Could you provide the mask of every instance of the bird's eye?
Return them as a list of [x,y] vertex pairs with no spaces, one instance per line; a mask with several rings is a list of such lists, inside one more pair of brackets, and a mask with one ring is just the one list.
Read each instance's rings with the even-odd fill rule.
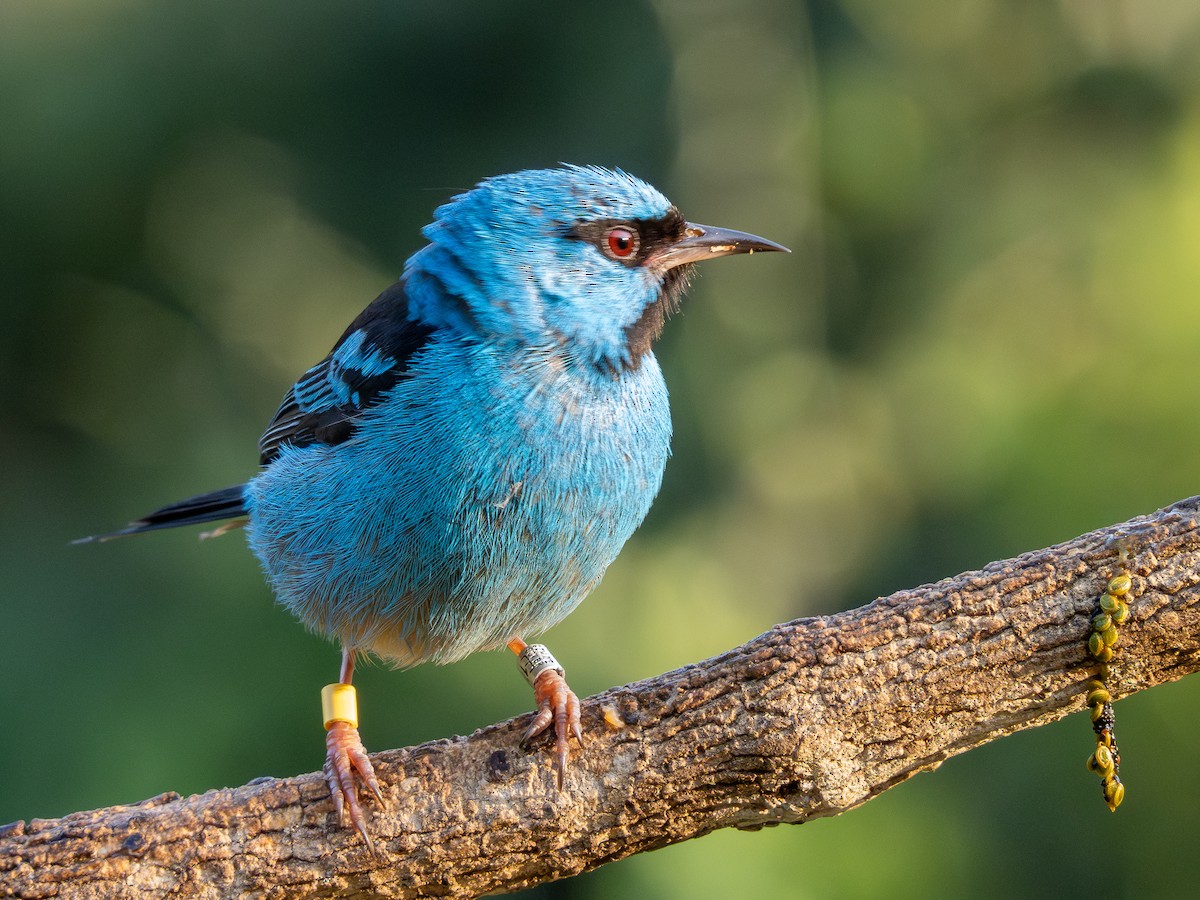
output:
[[628,259],[638,251],[639,239],[636,232],[625,226],[616,226],[608,230],[606,237],[607,254],[616,259]]

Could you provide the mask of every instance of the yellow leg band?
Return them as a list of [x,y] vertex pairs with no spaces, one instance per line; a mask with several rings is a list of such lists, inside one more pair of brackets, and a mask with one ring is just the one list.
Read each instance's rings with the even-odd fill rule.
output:
[[332,724],[339,721],[346,722],[354,728],[358,728],[358,717],[356,691],[352,684],[335,683],[324,686],[321,692],[322,711],[325,729],[329,729]]

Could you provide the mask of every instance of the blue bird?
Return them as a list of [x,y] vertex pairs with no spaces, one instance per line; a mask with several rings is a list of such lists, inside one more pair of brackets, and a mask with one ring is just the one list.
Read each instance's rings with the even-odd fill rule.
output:
[[261,470],[247,483],[167,506],[104,538],[232,518],[215,534],[242,525],[278,600],[310,628],[341,643],[341,678],[322,692],[327,738],[325,774],[339,821],[349,819],[371,846],[359,798],[360,784],[382,805],[382,792],[357,730],[357,711],[351,681],[356,658],[369,653],[399,666],[457,661],[477,651],[509,646],[533,688],[538,711],[524,738],[553,729],[558,786],[561,790],[571,734],[581,740],[579,702],[548,649],[523,641],[562,620],[592,590],[647,513],[660,487],[672,435],[667,392],[652,346],[687,286],[695,262],[731,254],[787,250],[755,235],[689,223],[661,193],[631,175],[596,167],[567,166],[493,177],[440,207],[423,233],[429,243],[409,258],[402,276],[354,320],[329,353],[292,386],[259,442]]

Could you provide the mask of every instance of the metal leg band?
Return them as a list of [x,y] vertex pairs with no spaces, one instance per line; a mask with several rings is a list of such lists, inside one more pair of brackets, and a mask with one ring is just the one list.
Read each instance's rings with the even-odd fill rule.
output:
[[562,667],[546,647],[540,644],[528,644],[518,657],[518,662],[524,676],[530,685],[534,686],[538,676],[547,670],[555,670],[561,675],[565,674]]

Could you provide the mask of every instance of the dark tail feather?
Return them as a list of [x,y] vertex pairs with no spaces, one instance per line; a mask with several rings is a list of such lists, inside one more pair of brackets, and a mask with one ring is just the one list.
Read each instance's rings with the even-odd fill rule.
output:
[[120,531],[78,539],[72,543],[83,543],[101,541],[167,528],[190,525],[232,518],[246,514],[243,484],[197,496],[164,507],[130,524]]

